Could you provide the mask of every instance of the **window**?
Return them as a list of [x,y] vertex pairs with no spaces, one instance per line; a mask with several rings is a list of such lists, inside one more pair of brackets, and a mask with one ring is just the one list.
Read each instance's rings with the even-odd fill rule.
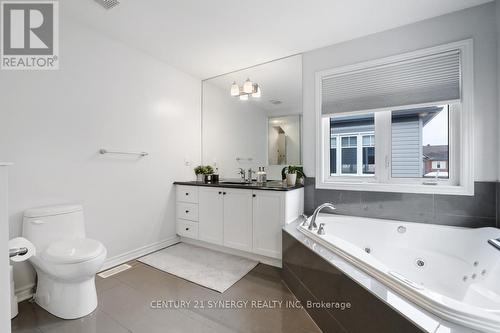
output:
[[375,172],[375,143],[374,138],[375,138],[374,134],[370,135],[363,135],[363,152],[362,150],[363,158],[363,174],[374,174]]
[[337,137],[333,136],[331,137],[330,156],[330,174],[334,175],[335,174],[337,173]]
[[374,144],[374,114],[367,114],[358,116],[342,116],[330,118],[330,140],[331,144],[330,155],[330,176],[342,175],[346,176],[365,175],[374,175],[374,153],[375,149]]
[[[387,142],[390,147],[389,153],[391,157],[390,172],[389,178],[400,178],[413,179],[417,182],[424,178],[449,179],[449,173],[447,167],[449,159],[449,105],[442,105],[391,111],[379,111],[376,115],[372,113],[356,115],[342,115],[329,118],[330,128],[330,176],[375,176],[375,137],[378,136],[380,141]],[[389,121],[391,124],[383,124],[385,128],[390,127],[390,133],[375,133],[375,119],[381,123]]]
[[341,174],[357,174],[358,165],[357,156],[357,136],[341,136]]
[[473,195],[472,158],[472,128],[471,98],[472,92],[471,41],[464,41],[370,62],[320,72],[316,74],[318,94],[316,110],[319,122],[316,187],[321,188],[426,193],[460,194]]
[[446,170],[447,168],[447,162],[445,161],[432,161],[432,170]]
[[[392,129],[391,149],[392,165],[392,177],[397,178],[432,178],[449,179],[449,172],[444,167],[449,159],[449,105],[444,105],[405,110],[393,111],[391,114],[392,121],[391,125]],[[443,168],[440,162],[443,162]]]

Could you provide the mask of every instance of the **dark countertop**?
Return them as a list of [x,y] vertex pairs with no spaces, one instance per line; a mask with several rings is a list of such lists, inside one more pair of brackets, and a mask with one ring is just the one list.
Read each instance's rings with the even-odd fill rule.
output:
[[199,186],[214,187],[234,188],[241,189],[269,190],[276,191],[288,191],[303,188],[303,184],[292,186],[287,186],[286,183],[279,181],[269,181],[263,185],[255,183],[257,182],[236,184],[237,183],[224,183],[225,179],[217,183],[206,183],[194,181],[177,181],[173,183],[176,185]]

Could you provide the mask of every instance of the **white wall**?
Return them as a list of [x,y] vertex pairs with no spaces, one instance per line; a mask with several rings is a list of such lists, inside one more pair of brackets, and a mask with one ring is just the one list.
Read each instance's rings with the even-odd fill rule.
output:
[[[263,109],[258,108],[255,104],[249,103],[230,96],[228,90],[223,90],[207,81],[203,85],[203,163],[212,165],[216,163],[219,168],[220,176],[224,178],[240,178],[237,172],[240,167],[246,170],[251,167],[255,171],[260,166],[267,166],[267,112]],[[244,161],[237,162],[236,157],[247,158],[252,158],[252,162]]]
[[475,79],[474,110],[475,126],[474,130],[475,158],[475,181],[497,181],[498,141],[498,119],[497,96],[499,92],[497,88],[497,33],[495,15],[495,2],[484,5],[446,15],[376,34],[304,53],[303,58],[303,89],[304,115],[303,119],[304,135],[304,162],[305,172],[308,176],[315,174],[315,127],[314,112],[315,108],[314,93],[314,76],[316,71],[371,60],[464,39],[474,38],[474,75]]
[[[11,315],[10,275],[9,258],[5,254],[0,257],[0,332],[11,332],[10,313]],[[9,248],[8,243],[8,170],[9,166],[0,161],[0,251],[7,253]]]
[[[20,235],[23,210],[30,207],[75,201],[84,205],[88,237],[102,241],[107,248],[109,257],[114,257],[142,247],[175,238],[174,180],[195,179],[191,166],[184,166],[184,157],[190,158],[192,165],[200,163],[200,80],[186,74],[133,49],[77,24],[65,15],[61,15],[60,32],[61,65],[59,71],[1,71],[0,79],[0,160],[15,162],[10,174],[10,237]],[[151,155],[140,159],[101,156],[96,153],[101,148],[146,151]],[[16,270],[17,289],[34,281],[28,269],[17,265]]]

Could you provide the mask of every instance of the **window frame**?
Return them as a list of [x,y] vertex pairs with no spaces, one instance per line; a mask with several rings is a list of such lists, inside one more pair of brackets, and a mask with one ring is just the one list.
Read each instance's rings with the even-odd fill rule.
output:
[[[323,189],[368,191],[442,194],[474,195],[473,162],[473,53],[473,43],[472,39],[465,40],[371,61],[316,72],[315,78],[316,100],[315,110],[316,116],[316,188]],[[330,130],[329,117],[323,116],[321,111],[322,99],[321,87],[323,77],[415,58],[458,49],[461,53],[461,101],[445,101],[415,105],[409,105],[384,109],[365,110],[346,113],[338,113],[334,115],[375,113],[375,175],[371,174],[360,175],[356,174],[334,176],[330,175]],[[435,185],[432,178],[392,178],[391,173],[391,140],[380,140],[376,133],[392,133],[391,122],[391,112],[403,108],[415,108],[436,105],[450,104],[449,121],[449,179],[439,179]],[[337,173],[342,172],[339,168],[339,151],[340,140],[337,140]],[[384,135],[390,138],[391,134]]]

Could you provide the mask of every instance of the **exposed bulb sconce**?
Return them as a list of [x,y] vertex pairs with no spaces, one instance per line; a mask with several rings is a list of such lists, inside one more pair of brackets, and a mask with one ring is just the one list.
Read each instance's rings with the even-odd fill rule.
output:
[[259,85],[255,84],[254,85],[255,87],[254,92],[250,95],[254,98],[260,98],[261,96],[261,90]]
[[248,77],[241,88],[234,80],[231,86],[230,91],[231,96],[236,97],[240,96],[239,97],[240,100],[245,101],[249,100],[249,95],[253,98],[260,98],[262,94],[260,86],[256,83],[253,83]]
[[230,93],[231,91],[231,96],[239,96],[240,94],[240,89],[238,85],[234,80],[233,83],[232,82]]
[[252,82],[251,82],[249,78],[248,77],[243,86],[243,92],[247,94],[249,94],[253,93],[254,86]]

